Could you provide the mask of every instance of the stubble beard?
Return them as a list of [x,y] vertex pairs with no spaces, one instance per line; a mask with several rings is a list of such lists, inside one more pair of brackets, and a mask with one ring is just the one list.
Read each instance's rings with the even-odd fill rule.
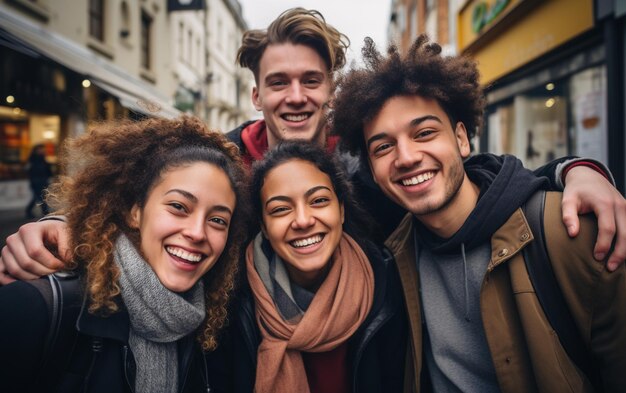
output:
[[444,194],[443,198],[439,200],[424,201],[424,203],[420,203],[412,209],[408,209],[418,218],[420,216],[431,215],[442,211],[449,207],[457,198],[464,180],[464,170],[463,161],[459,159],[455,164],[450,167],[449,175],[445,185]]

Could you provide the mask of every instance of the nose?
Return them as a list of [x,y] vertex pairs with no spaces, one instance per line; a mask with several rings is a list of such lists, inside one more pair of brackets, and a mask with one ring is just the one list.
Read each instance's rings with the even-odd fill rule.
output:
[[307,103],[307,97],[305,89],[299,81],[293,81],[290,86],[287,93],[286,102],[293,105],[302,105]]
[[191,216],[185,221],[184,226],[182,233],[186,238],[195,243],[203,241],[207,239],[207,235],[206,232],[207,228],[206,221],[204,217],[199,215],[200,216]]
[[412,167],[418,163],[421,162],[423,154],[420,150],[414,147],[414,145],[407,141],[398,141],[396,148],[396,158],[394,164],[397,169],[403,168],[407,168]]
[[310,227],[315,224],[315,219],[307,207],[299,207],[295,209],[295,216],[293,220],[291,225],[293,229],[305,229]]

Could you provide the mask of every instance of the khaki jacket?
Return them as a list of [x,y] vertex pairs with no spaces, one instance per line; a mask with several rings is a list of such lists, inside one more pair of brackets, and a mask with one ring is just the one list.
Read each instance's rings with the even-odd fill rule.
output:
[[[594,392],[589,382],[568,357],[543,312],[528,275],[521,250],[534,239],[522,210],[518,209],[491,237],[491,258],[481,286],[480,305],[483,324],[500,388],[504,392]],[[616,272],[610,273],[605,269],[605,265],[594,260],[592,254],[597,232],[595,218],[587,216],[581,217],[581,231],[575,239],[569,238],[561,219],[561,193],[547,192],[544,222],[546,244],[556,277],[572,314],[582,337],[600,371],[605,392],[626,392],[626,268],[623,264]],[[412,217],[409,213],[385,244],[394,255],[399,270],[410,322],[409,359],[407,363],[409,389],[419,393],[423,360],[422,353],[422,330],[419,293],[419,282],[413,238]]]

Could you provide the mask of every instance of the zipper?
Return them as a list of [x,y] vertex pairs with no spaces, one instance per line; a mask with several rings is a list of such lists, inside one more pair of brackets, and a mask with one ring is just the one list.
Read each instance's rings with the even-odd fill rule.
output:
[[123,347],[123,352],[124,370],[124,374],[126,378],[126,381],[130,390],[130,391],[134,393],[134,383],[131,385],[128,373],[129,361],[128,356],[129,352],[129,348],[126,344]]
[[209,393],[211,392],[210,384],[209,383],[208,366],[206,361],[206,357],[203,353],[202,355],[202,357],[204,368],[204,372],[205,380],[206,392]]

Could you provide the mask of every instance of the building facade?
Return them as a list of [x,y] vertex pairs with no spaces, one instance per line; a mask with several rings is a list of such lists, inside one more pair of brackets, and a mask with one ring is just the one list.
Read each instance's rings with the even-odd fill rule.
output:
[[461,53],[477,59],[481,74],[481,82],[486,88],[488,104],[480,144],[481,150],[502,154],[506,153],[515,154],[530,168],[535,168],[556,157],[571,155],[590,157],[607,164],[613,172],[619,189],[623,192],[625,183],[624,138],[624,20],[623,2],[616,1],[570,0],[535,1],[531,0],[475,0],[464,3],[458,14],[458,47]]
[[91,122],[121,118],[172,117],[187,113],[201,117],[213,128],[225,131],[255,114],[250,102],[251,76],[235,64],[235,54],[246,25],[241,16],[241,7],[236,0],[0,0],[0,210],[24,207],[30,198],[27,176],[27,161],[32,148],[39,143],[45,146],[47,161],[56,166],[59,148],[64,138],[84,132]]
[[241,42],[241,38],[247,27],[242,15],[241,5],[235,0],[208,0],[207,43],[207,91],[206,104],[207,122],[212,127],[227,132],[256,114],[251,101],[251,93],[254,82],[252,75],[247,69],[243,69],[236,64],[236,55]]
[[392,0],[390,21],[388,31],[389,39],[397,44],[401,51],[406,52],[416,37],[420,34],[427,33],[430,39],[441,44],[444,54],[456,54],[455,39],[455,31],[456,23],[454,19],[455,10],[459,8],[463,0]]
[[570,155],[592,157],[608,165],[614,174],[619,189],[624,192],[626,176],[624,125],[625,121],[625,83],[626,0],[393,0],[389,29],[390,36],[405,51],[418,34],[425,33],[442,45],[445,54],[460,54],[473,57],[478,63],[488,102],[483,129],[479,130],[480,140],[474,141],[479,151],[516,155],[530,168],[538,167],[555,157]]

